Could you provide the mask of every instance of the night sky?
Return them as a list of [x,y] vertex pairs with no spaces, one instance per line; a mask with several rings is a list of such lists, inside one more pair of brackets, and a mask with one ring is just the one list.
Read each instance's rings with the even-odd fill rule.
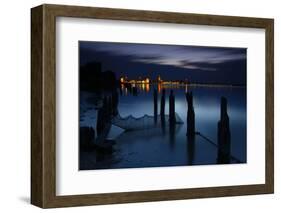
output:
[[192,82],[209,83],[238,84],[246,85],[246,48],[235,48],[213,47],[170,45],[146,44],[124,43],[99,42],[79,41],[80,67],[90,62],[102,62],[102,71],[110,70],[115,72],[117,77],[126,76],[130,79],[136,79],[140,76],[156,79],[159,74],[163,80],[182,80],[187,79]]

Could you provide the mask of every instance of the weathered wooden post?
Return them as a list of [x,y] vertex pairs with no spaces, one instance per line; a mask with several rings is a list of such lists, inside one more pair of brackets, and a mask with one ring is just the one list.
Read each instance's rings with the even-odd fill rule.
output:
[[195,138],[196,137],[192,138],[187,137],[187,154],[188,156],[187,161],[188,165],[193,165],[194,161],[195,153]]
[[113,113],[113,104],[112,97],[110,94],[107,98],[107,106],[108,104],[107,109],[107,120],[108,122],[111,118]]
[[119,96],[117,90],[116,90],[112,92],[112,109],[113,107],[112,112],[113,116],[119,115],[118,114],[118,108]]
[[188,104],[187,117],[187,131],[186,135],[191,139],[194,139],[195,135],[195,114],[193,104],[193,96],[192,92],[187,92],[186,95],[186,99]]
[[161,104],[160,113],[161,117],[161,120],[165,119],[165,89],[162,89]]
[[154,89],[153,98],[154,96],[154,123],[157,124],[157,120],[158,110],[158,93],[156,89]]
[[103,99],[103,103],[101,108],[98,109],[97,117],[97,121],[96,125],[97,133],[98,137],[104,130],[107,122],[108,122],[110,114],[109,113],[110,108],[109,107],[109,102],[107,97],[105,96]]
[[91,127],[80,127],[79,138],[79,142],[80,148],[86,151],[91,151],[91,149],[94,142],[95,144],[95,130]]
[[170,148],[173,149],[174,149],[175,143],[175,135],[176,125],[175,110],[175,97],[173,93],[173,90],[170,91],[169,102],[169,132]]
[[103,107],[99,109],[98,109],[97,113],[97,117],[96,128],[98,137],[102,132],[104,127],[103,123],[104,125],[104,113],[105,115]]
[[163,134],[165,134],[166,130],[166,126],[165,122],[166,124],[165,111],[165,89],[162,89],[161,104],[160,109],[161,125]]
[[171,125],[175,125],[176,120],[175,115],[175,98],[173,92],[173,90],[170,91],[169,102],[169,124]]
[[231,153],[231,136],[229,122],[229,117],[227,111],[227,100],[224,96],[223,98],[222,96],[221,101],[220,119],[218,123],[218,130],[217,135],[218,145],[217,162],[221,164],[228,163],[230,163]]

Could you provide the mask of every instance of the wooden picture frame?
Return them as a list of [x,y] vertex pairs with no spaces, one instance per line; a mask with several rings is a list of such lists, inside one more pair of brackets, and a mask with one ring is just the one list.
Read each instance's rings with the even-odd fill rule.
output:
[[[31,9],[31,82],[32,86],[31,93],[31,124],[31,204],[44,208],[122,203],[124,203],[171,200],[225,196],[231,196],[273,193],[274,189],[274,70],[274,23],[273,19],[256,18],[210,15],[191,14],[134,10],[99,8],[74,6],[52,5],[45,4]],[[56,83],[56,39],[56,17],[88,18],[118,20],[169,23],[236,27],[259,28],[265,29],[266,39],[266,134],[265,142],[266,146],[265,152],[266,156],[265,180],[265,184],[200,188],[129,192],[60,196],[56,196]]]

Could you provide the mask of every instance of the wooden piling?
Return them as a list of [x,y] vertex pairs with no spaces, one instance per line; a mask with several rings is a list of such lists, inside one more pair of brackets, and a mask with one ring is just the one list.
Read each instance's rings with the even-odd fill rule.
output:
[[161,119],[165,118],[165,89],[162,89],[161,104],[160,111]]
[[223,98],[222,96],[221,101],[220,119],[218,123],[218,131],[217,135],[218,145],[217,162],[221,164],[230,163],[231,157],[231,136],[229,122],[229,117],[227,111],[227,100],[224,96]]
[[175,120],[176,122],[175,115],[175,97],[173,93],[173,90],[170,91],[169,102],[169,124],[171,125],[175,125]]
[[156,89],[154,89],[153,98],[154,96],[154,123],[157,124],[158,109],[158,93]]
[[187,132],[186,134],[192,141],[195,137],[195,115],[193,103],[193,96],[192,92],[187,92],[186,94],[186,98],[188,106],[187,115]]

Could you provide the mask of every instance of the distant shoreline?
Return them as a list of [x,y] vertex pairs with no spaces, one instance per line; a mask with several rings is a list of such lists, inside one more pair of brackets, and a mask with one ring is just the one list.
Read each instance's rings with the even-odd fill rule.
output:
[[246,85],[235,85],[219,84],[187,84],[187,86],[190,86],[197,87],[195,86],[200,87],[225,87],[234,88],[232,87],[237,88],[246,88]]
[[[245,88],[248,86],[244,85],[237,85],[233,84],[235,85],[225,84],[217,84],[201,83],[176,83],[178,84],[170,83],[165,83],[160,85],[163,85],[165,88],[165,86],[180,87],[178,86],[183,87],[220,87],[237,88]],[[158,83],[143,83],[145,84],[153,85],[157,85]],[[135,83],[135,85],[139,85],[144,84],[142,83]]]

